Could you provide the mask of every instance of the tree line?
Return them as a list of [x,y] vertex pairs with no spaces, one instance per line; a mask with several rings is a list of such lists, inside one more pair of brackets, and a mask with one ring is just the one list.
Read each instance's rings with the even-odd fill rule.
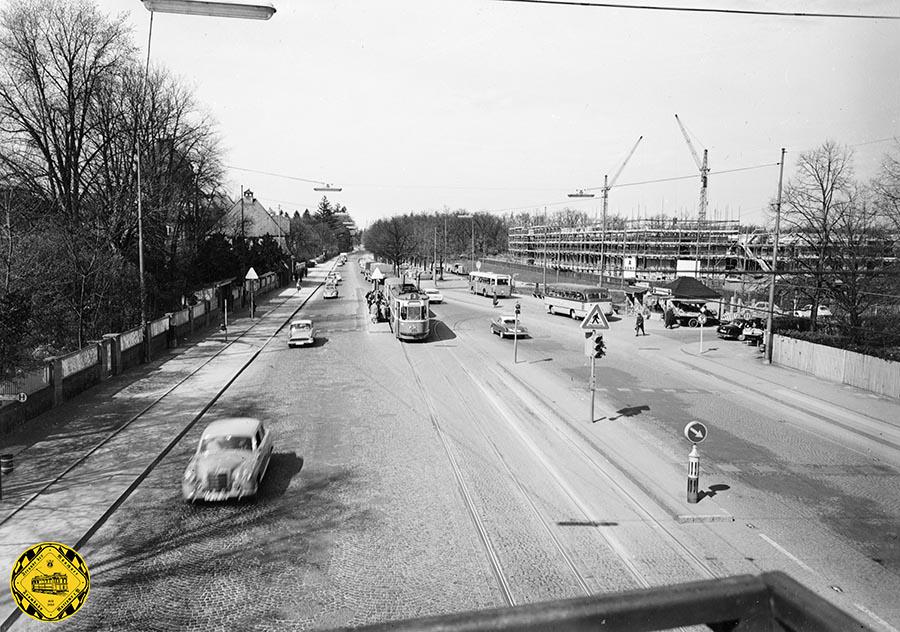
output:
[[[138,232],[142,231],[147,318],[180,308],[195,290],[223,278],[242,276],[251,264],[260,272],[287,269],[288,256],[272,237],[242,240],[238,231],[222,229],[221,219],[233,203],[225,191],[223,157],[218,127],[191,89],[162,67],[144,64],[125,16],[105,15],[91,0],[9,0],[0,12],[0,329],[0,379],[33,359],[77,348],[107,332],[122,331],[141,323]],[[294,257],[307,258],[343,247],[348,241],[345,227],[334,218],[335,206],[324,199],[315,215],[294,213],[286,241]]]

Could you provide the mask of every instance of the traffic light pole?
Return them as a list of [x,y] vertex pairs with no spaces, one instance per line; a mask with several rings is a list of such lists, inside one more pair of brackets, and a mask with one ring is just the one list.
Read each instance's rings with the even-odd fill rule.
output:
[[520,304],[517,302],[515,306],[515,332],[514,339],[514,364],[517,364],[517,347],[519,334],[518,331],[518,318],[520,311]]
[[594,417],[595,411],[595,358],[591,356],[591,366],[590,385],[591,395],[590,418],[590,423],[594,423],[595,415]]

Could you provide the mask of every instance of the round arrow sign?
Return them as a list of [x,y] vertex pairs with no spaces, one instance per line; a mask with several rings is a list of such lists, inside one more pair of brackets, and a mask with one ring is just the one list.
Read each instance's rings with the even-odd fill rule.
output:
[[683,435],[692,443],[700,443],[707,437],[707,428],[701,421],[690,421],[684,428]]

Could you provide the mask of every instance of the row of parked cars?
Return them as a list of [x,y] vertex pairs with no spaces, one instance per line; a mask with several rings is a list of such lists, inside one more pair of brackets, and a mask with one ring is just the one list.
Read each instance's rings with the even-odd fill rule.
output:
[[739,317],[721,325],[717,329],[717,333],[718,337],[728,340],[738,340],[753,345],[757,345],[762,341],[766,327],[766,320],[758,317],[748,318]]

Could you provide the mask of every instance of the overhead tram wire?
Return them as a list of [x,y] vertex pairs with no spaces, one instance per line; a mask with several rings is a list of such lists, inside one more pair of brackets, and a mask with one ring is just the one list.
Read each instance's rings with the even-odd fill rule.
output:
[[591,8],[630,9],[658,11],[681,12],[710,13],[762,16],[810,18],[868,19],[900,20],[900,15],[863,14],[825,13],[756,10],[744,9],[710,8],[704,7],[648,5],[582,1],[570,0],[494,0],[500,2],[506,2],[549,5],[573,6]]

